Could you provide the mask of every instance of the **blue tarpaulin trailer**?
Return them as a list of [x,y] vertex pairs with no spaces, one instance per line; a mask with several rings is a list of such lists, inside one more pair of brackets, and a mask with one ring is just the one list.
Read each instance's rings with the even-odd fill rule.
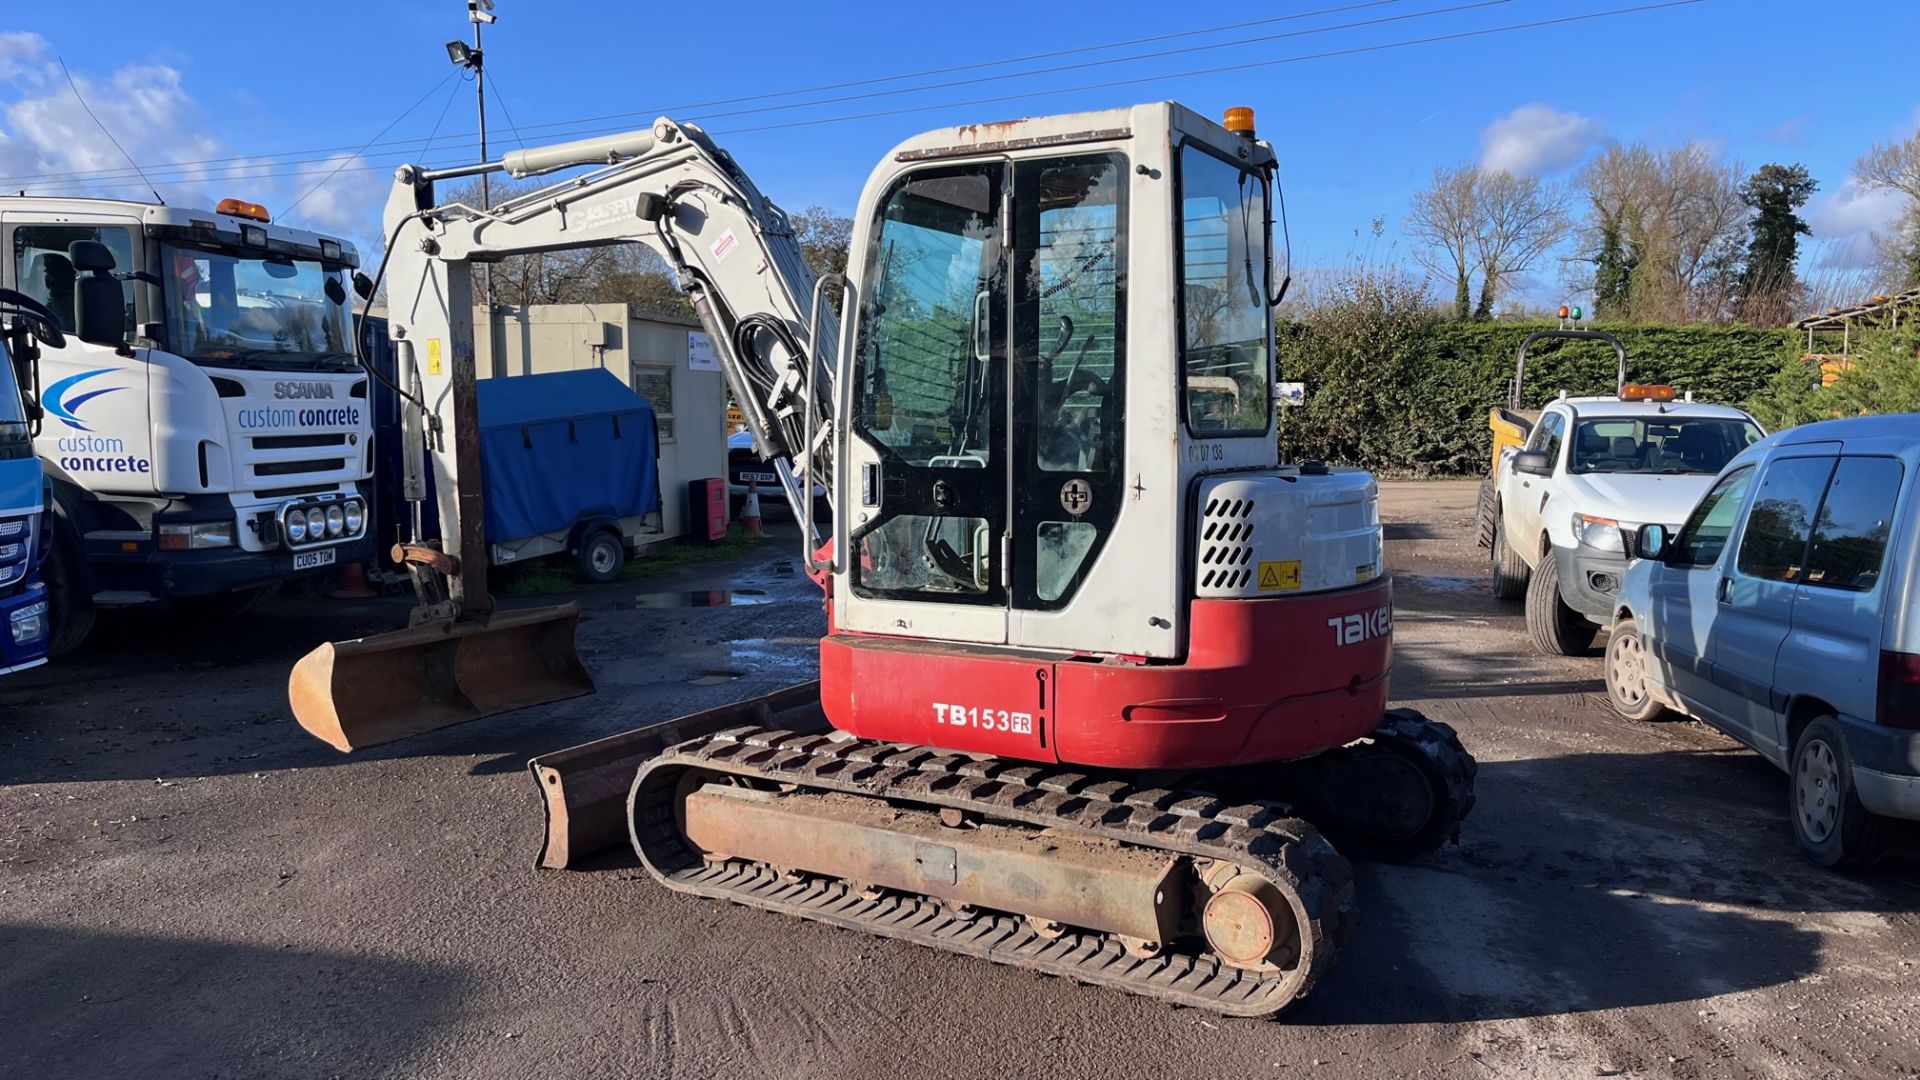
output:
[[477,387],[486,536],[495,565],[566,552],[576,556],[583,576],[596,581],[611,580],[644,534],[661,532],[657,429],[651,405],[614,375],[601,368],[480,380]]

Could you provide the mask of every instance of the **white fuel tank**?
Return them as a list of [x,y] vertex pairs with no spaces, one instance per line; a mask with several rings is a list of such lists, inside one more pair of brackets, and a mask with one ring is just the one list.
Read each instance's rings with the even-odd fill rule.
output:
[[1360,469],[1287,466],[1258,473],[1238,473],[1202,479],[1197,492],[1197,526],[1193,551],[1195,596],[1203,598],[1263,598],[1340,589],[1373,580],[1383,571],[1383,535],[1378,512],[1378,489],[1372,474]]

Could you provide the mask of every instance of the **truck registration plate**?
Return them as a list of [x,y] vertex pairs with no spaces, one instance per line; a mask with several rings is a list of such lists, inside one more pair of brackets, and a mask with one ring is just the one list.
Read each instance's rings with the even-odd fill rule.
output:
[[756,482],[767,484],[779,483],[777,474],[770,472],[748,471],[741,471],[738,475],[740,483]]
[[293,557],[293,569],[297,571],[306,570],[334,564],[337,557],[337,551],[331,548],[295,553]]

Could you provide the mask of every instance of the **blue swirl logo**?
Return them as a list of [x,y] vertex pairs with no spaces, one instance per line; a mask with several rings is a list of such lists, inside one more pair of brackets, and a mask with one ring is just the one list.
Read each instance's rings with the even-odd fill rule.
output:
[[58,381],[48,386],[42,396],[44,408],[70,426],[81,431],[93,430],[76,415],[78,410],[93,399],[126,388],[117,386],[91,389],[73,393],[81,384],[98,376],[114,372],[119,369],[105,368],[81,373]]

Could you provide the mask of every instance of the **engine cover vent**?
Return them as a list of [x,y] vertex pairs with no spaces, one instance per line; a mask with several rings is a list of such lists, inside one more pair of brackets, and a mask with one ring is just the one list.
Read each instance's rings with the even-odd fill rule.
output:
[[1250,584],[1254,573],[1252,566],[1255,549],[1252,541],[1254,526],[1252,519],[1255,504],[1252,498],[1207,498],[1201,522],[1198,584],[1203,596],[1211,591],[1236,592]]
[[1200,598],[1278,598],[1345,588],[1371,581],[1382,573],[1383,538],[1378,513],[1376,483],[1366,471],[1346,468],[1310,473],[1282,466],[1271,471],[1210,476],[1199,480],[1194,509],[1197,525],[1192,548],[1193,595]]

